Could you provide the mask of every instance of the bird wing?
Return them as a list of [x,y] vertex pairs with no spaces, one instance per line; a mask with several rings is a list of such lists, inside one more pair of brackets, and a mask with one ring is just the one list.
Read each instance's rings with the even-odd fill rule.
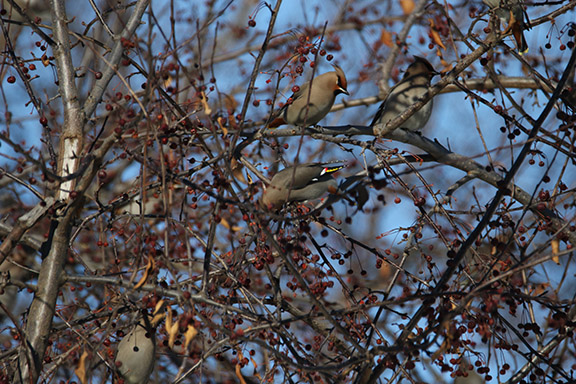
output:
[[380,105],[372,121],[369,126],[372,127],[377,124],[385,110],[387,105],[390,94],[389,92],[389,94]]
[[309,82],[305,82],[302,86],[300,86],[298,91],[294,92],[291,96],[290,99],[294,100],[298,99],[302,97],[308,97],[308,91],[310,87],[310,81],[307,81]]
[[288,107],[294,103],[294,101],[302,97],[308,97],[308,91],[310,84],[309,80],[301,86],[297,92],[295,92],[289,97],[287,102],[278,110],[271,115],[269,121],[270,121],[268,125],[272,128],[272,127],[276,127],[283,124],[274,124],[279,118],[285,122],[285,115]]
[[327,176],[331,177],[331,174],[336,172],[345,167],[345,165],[339,165],[337,166],[325,166],[321,171],[319,176],[313,179],[313,181],[317,181],[324,177],[324,178]]
[[[428,89],[428,85],[418,83],[414,84],[416,78],[423,76],[419,75],[416,75],[403,80],[394,86],[378,110],[370,125],[372,127],[379,123],[387,124],[391,120],[397,117],[424,96]],[[390,131],[385,131],[382,127],[380,134],[381,136],[389,133]],[[381,121],[378,120],[384,119],[386,113],[389,117]]]
[[[397,98],[396,94],[402,90],[398,90],[399,86],[405,83],[401,81],[395,85],[390,89],[388,94],[380,106],[370,125],[372,127],[377,124],[380,119],[382,118],[384,113],[389,110],[389,103],[395,103]],[[383,121],[382,123],[386,124],[388,121]]]

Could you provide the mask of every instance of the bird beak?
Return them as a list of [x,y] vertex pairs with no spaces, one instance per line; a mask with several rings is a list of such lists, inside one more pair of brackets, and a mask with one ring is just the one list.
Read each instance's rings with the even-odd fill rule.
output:
[[342,93],[349,96],[350,95],[349,92],[345,89],[341,87],[339,87],[338,90]]

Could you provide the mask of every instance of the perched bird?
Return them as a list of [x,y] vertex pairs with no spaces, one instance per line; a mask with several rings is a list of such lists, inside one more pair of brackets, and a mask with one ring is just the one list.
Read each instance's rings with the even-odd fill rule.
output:
[[482,0],[484,4],[485,4],[493,10],[498,18],[508,25],[504,33],[512,32],[512,34],[516,42],[517,48],[520,54],[525,54],[528,50],[528,46],[523,31],[529,28],[528,18],[524,9],[522,0]]
[[[389,122],[402,113],[426,94],[430,85],[432,77],[438,74],[427,60],[423,58],[415,56],[415,60],[407,69],[401,81],[393,87],[388,95],[379,108],[370,125],[374,130],[374,134],[378,136],[384,136],[391,131],[384,126]],[[420,131],[429,120],[433,106],[433,100],[432,99],[403,123],[400,127],[411,131]],[[384,124],[379,126],[373,127],[379,124]]]
[[298,126],[308,126],[315,125],[327,115],[334,104],[336,96],[342,93],[348,95],[346,77],[342,69],[338,65],[333,65],[335,71],[325,73],[314,78],[311,82],[307,82],[300,87],[300,89],[291,96],[286,104],[273,116],[273,120],[267,126],[273,128],[286,124]]
[[147,384],[154,369],[156,357],[155,356],[156,349],[155,330],[148,319],[145,315],[124,338],[120,341],[116,358],[116,365],[126,384]]
[[309,163],[285,168],[274,175],[270,183],[265,190],[261,199],[261,206],[267,209],[276,210],[280,209],[285,203],[293,201],[302,201],[316,199],[322,196],[328,192],[335,193],[338,188],[338,184],[332,175],[336,172],[345,167],[341,165],[333,166],[320,163]]

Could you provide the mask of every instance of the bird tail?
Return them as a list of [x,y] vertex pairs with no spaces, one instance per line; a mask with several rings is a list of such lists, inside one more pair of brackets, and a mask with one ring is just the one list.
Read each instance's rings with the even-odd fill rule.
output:
[[[522,55],[528,52],[528,46],[524,34],[524,28],[529,29],[530,25],[526,12],[522,8],[522,13],[519,15],[511,10],[510,11],[510,23],[509,27],[516,42],[517,48],[520,55]],[[515,18],[518,17],[518,19]]]
[[285,121],[282,117],[277,117],[268,124],[266,125],[270,128],[276,128],[287,123]]
[[529,48],[528,46],[524,35],[522,26],[518,23],[516,23],[513,28],[512,31],[514,38],[516,42],[519,54],[522,55],[528,52]]

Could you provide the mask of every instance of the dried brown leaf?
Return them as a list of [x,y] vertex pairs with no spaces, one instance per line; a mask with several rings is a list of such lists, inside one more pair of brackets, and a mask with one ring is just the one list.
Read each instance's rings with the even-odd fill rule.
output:
[[184,336],[185,338],[185,343],[184,348],[186,351],[190,343],[198,333],[197,329],[193,326],[189,324],[186,332]]
[[553,239],[551,242],[551,246],[553,255],[552,259],[555,263],[559,265],[560,263],[559,259],[560,245],[560,241],[557,239]]
[[168,344],[171,349],[174,345],[178,332],[179,326],[178,321],[173,322],[172,313],[172,311],[168,311],[168,313],[165,326],[166,330],[167,333],[169,337]]
[[204,112],[206,115],[210,115],[212,112],[212,111],[208,103],[207,102],[207,97],[204,91],[202,91],[201,96],[201,103],[203,107]]
[[86,364],[86,360],[88,357],[88,352],[84,351],[79,360],[78,363],[77,367],[74,372],[78,377],[81,383],[83,384],[87,384],[88,381],[86,376],[87,374]]
[[414,0],[400,0],[400,4],[405,15],[408,15],[412,13],[415,7],[415,5]]
[[432,38],[433,42],[444,50],[446,50],[446,48],[443,43],[439,34],[435,27],[435,24],[433,20],[434,19],[428,18],[429,24],[430,22],[429,36]]
[[391,33],[385,29],[382,29],[381,32],[380,38],[380,42],[384,45],[388,47],[393,47],[394,43],[393,42],[393,38]]
[[238,378],[240,383],[242,384],[246,384],[246,382],[241,372],[241,368],[240,364],[236,364],[235,371],[236,375]]
[[147,280],[154,270],[155,266],[155,262],[153,258],[149,256],[148,261],[148,263],[146,267],[145,271],[143,275],[139,281],[135,286],[134,289],[137,289],[141,287],[145,284]]
[[165,315],[163,309],[165,305],[165,300],[160,300],[157,304],[153,313],[154,315],[153,319],[151,321],[151,325],[155,327],[164,319]]
[[228,130],[223,122],[224,119],[222,117],[218,117],[217,120],[218,125],[219,127],[222,131],[225,137],[228,134]]

